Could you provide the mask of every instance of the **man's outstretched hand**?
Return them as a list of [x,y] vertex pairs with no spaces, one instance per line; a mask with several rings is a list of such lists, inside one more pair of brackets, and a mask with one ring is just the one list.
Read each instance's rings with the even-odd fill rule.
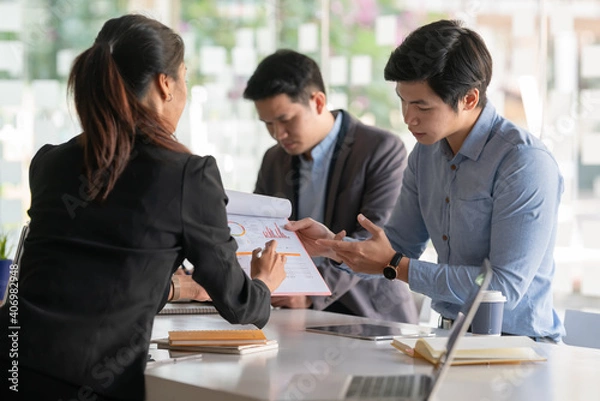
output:
[[298,221],[289,221],[284,227],[289,230],[296,232],[310,256],[323,256],[338,261],[340,261],[336,254],[330,246],[325,244],[319,244],[316,240],[322,240],[341,241],[346,235],[345,229],[336,234],[331,231],[324,225],[310,218],[305,218]]

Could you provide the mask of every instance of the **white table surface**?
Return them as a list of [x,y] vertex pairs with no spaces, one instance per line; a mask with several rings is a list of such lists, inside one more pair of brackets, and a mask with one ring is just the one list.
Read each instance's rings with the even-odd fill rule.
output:
[[[326,384],[352,374],[373,375],[388,375],[431,372],[432,366],[426,362],[412,359],[393,348],[388,340],[377,342],[306,332],[304,328],[310,325],[341,324],[356,322],[371,322],[411,329],[418,326],[397,323],[376,321],[357,317],[310,310],[273,310],[269,323],[263,330],[268,338],[279,340],[279,350],[245,355],[203,354],[201,359],[157,366],[146,371],[147,401],[184,400],[270,400],[302,399],[306,400],[335,399],[326,388]],[[538,352],[548,358],[546,362],[516,365],[464,366],[451,367],[441,387],[438,398],[445,400],[528,400],[561,401],[600,400],[600,350],[561,345],[537,344]],[[156,316],[152,338],[167,337],[169,330],[251,328],[255,326],[230,325],[218,315],[178,315],[174,316]],[[293,376],[302,379],[295,383],[290,382]]]

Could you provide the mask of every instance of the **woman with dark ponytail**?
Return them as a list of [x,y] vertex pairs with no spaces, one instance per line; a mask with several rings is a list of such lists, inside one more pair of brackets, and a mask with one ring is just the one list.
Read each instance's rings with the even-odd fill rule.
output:
[[[68,83],[82,127],[82,133],[64,144],[43,146],[32,159],[30,170],[31,206],[28,213],[32,221],[22,257],[18,287],[18,316],[11,315],[7,304],[0,310],[2,386],[11,399],[52,400],[144,400],[144,372],[154,316],[167,300],[179,297],[185,289],[195,299],[211,299],[222,317],[232,323],[266,325],[270,311],[270,294],[283,281],[285,257],[276,252],[276,242],[268,242],[262,252],[254,252],[251,279],[242,271],[235,256],[236,244],[228,229],[225,207],[227,200],[214,158],[194,156],[173,135],[186,102],[184,47],[181,37],[160,22],[138,15],[128,15],[106,21],[94,44],[75,59]],[[185,258],[194,265],[194,274],[181,290],[173,273]],[[10,353],[15,344],[11,336],[14,326],[18,336],[18,354]],[[17,369],[17,386],[10,387],[11,370]]]

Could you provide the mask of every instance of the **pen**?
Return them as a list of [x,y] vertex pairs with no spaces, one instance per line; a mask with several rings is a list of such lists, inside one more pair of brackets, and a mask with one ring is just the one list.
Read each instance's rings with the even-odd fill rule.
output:
[[182,260],[181,267],[183,271],[186,275],[191,275],[192,273],[191,269],[188,269],[186,265],[185,265],[183,261]]
[[147,368],[154,368],[158,366],[166,365],[170,364],[174,364],[186,361],[202,359],[202,354],[196,354],[184,355],[186,356],[173,357],[165,359],[157,360],[149,360],[147,364]]
[[[283,252],[278,254],[282,255],[295,257],[299,257],[302,255],[299,253]],[[239,256],[251,256],[252,254],[252,252],[246,251],[239,251],[241,252],[236,252],[236,255]]]

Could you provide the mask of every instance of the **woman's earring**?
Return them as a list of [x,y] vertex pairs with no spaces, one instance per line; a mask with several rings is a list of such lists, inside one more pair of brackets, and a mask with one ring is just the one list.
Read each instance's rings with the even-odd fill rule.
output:
[[173,100],[173,96],[170,92],[168,95],[167,101],[166,99],[167,102],[171,102]]

